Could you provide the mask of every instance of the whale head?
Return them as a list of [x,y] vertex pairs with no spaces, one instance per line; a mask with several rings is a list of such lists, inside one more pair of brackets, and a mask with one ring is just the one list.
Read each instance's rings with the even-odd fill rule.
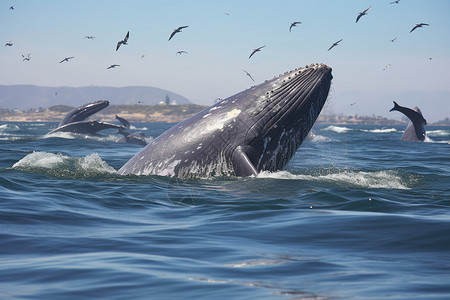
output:
[[104,100],[100,100],[94,102],[83,105],[72,110],[68,112],[61,122],[59,123],[58,127],[71,123],[76,122],[82,121],[86,119],[92,115],[102,110],[108,106],[109,105],[109,101]]
[[[245,109],[250,116],[247,122],[248,129],[244,138],[234,152],[234,168],[240,175],[248,175],[264,171],[273,171],[278,170],[285,166],[309,133],[314,123],[319,115],[328,95],[332,79],[331,68],[322,64],[316,64],[293,70],[243,92],[242,98],[249,102]],[[248,167],[239,157],[242,157],[249,162],[254,169]]]

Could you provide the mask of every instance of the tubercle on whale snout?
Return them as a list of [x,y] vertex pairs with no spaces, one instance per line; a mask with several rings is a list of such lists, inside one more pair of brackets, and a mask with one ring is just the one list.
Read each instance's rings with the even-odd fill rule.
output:
[[[313,68],[317,69],[318,68],[323,68],[327,70],[332,70],[332,68],[325,64],[321,63],[317,63],[315,64],[305,65],[304,67],[300,67],[293,70],[288,71],[282,74],[277,75],[279,76],[275,76],[271,79],[268,79],[264,81],[265,83],[272,80],[280,78],[283,76],[294,73],[294,75],[298,75],[302,72],[309,69]],[[287,78],[290,79],[292,78]]]

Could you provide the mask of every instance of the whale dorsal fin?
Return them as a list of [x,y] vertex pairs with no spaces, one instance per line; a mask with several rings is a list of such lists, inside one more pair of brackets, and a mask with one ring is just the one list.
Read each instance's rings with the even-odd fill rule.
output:
[[232,158],[232,162],[235,173],[238,176],[246,177],[252,175],[256,176],[258,173],[256,169],[250,160],[247,155],[242,149],[241,147],[237,147],[233,153]]

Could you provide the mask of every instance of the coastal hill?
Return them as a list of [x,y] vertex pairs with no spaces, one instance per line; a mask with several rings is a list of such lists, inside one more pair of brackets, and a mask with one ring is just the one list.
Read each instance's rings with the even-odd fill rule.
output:
[[169,97],[171,103],[182,104],[192,104],[189,100],[182,96],[173,92],[159,88],[136,86],[118,88],[114,87],[88,86],[89,87],[44,87],[32,85],[0,85],[0,108],[14,110],[26,110],[30,108],[47,108],[57,105],[68,105],[76,107],[91,102],[102,99],[108,100],[112,105],[127,104],[139,104],[152,105],[159,104],[161,101],[165,103],[167,97]]

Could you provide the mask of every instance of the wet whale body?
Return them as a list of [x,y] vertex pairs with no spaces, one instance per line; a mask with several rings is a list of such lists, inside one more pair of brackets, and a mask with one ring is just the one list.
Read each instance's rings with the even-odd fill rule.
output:
[[410,141],[424,141],[426,137],[426,131],[424,127],[427,123],[418,107],[414,107],[414,109],[412,109],[398,105],[394,100],[394,107],[389,111],[398,111],[404,114],[409,120],[408,124],[402,136],[401,140]]
[[294,154],[307,136],[319,114],[327,98],[332,79],[331,68],[321,63],[293,70],[221,101],[174,126],[156,138],[127,162],[117,173],[122,174],[174,176],[179,177],[244,176],[256,175],[262,171],[274,171],[282,169]]
[[104,100],[101,100],[86,104],[69,111],[63,119],[59,124],[57,128],[48,133],[51,134],[57,132],[67,132],[83,134],[88,134],[93,135],[102,130],[107,129],[124,129],[125,127],[110,123],[104,122],[94,121],[96,120],[88,121],[84,121],[89,117],[93,115],[101,110],[105,108],[109,105],[109,101]]

